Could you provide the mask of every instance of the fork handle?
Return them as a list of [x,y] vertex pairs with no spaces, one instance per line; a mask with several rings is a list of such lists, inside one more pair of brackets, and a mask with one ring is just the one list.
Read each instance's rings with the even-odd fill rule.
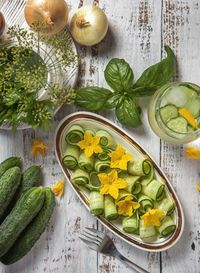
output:
[[119,255],[115,256],[124,263],[133,269],[138,273],[150,273],[150,272],[144,269],[131,261],[125,257],[120,253],[117,254]]

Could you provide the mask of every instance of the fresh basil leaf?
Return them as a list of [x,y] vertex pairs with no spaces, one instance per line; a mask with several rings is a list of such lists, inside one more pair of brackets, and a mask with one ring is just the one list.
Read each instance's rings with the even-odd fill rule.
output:
[[124,96],[119,93],[112,93],[109,97],[104,106],[104,108],[108,109],[112,109],[115,108],[122,98]]
[[110,90],[104,88],[94,87],[88,87],[84,88],[80,88],[77,92],[75,102],[78,106],[82,107],[90,111],[97,111],[101,110],[104,106],[109,97],[112,93]]
[[132,93],[134,97],[139,97],[152,96],[159,87],[155,86],[156,87],[140,87],[133,89],[133,93]]
[[133,84],[133,79],[134,77],[133,72],[131,68],[127,62],[123,59],[113,58],[107,65],[105,70],[104,73],[105,78],[108,84],[114,91],[119,92],[123,92],[130,91],[131,88]]
[[125,97],[123,101],[117,105],[116,110],[116,115],[119,121],[123,124],[130,127],[137,127],[141,125],[141,121],[140,116],[139,109],[137,105],[133,99],[129,97]]
[[[172,79],[173,76],[175,72],[175,68],[176,60],[175,56],[172,50],[169,46],[165,46],[165,50],[167,54],[167,57],[158,63],[154,65],[151,66],[144,71],[141,76],[136,82],[133,87],[133,93],[136,88],[142,87],[149,88],[153,88],[148,90],[152,92],[154,92],[152,90],[157,88],[165,84]],[[147,88],[144,93],[146,96],[147,92],[146,94]],[[144,89],[141,89],[141,93],[142,91]]]

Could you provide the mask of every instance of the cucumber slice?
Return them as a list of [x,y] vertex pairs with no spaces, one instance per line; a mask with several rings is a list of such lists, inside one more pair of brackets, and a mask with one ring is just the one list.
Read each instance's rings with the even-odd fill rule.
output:
[[197,92],[185,86],[174,86],[169,89],[164,96],[164,97],[168,102],[168,104],[172,104],[178,106],[176,107],[181,107],[185,106],[185,105],[189,100],[197,98]]
[[167,122],[167,127],[173,131],[177,133],[187,133],[187,129],[188,125],[187,121],[182,117],[178,117],[173,119],[172,119]]
[[163,122],[165,123],[171,119],[178,117],[178,109],[176,108],[177,107],[171,104],[169,104],[161,108],[160,109],[160,115]]
[[195,120],[199,128],[200,128],[200,117],[197,117]]
[[199,116],[200,112],[200,99],[198,98],[194,99],[192,99],[187,102],[184,107],[185,108],[192,114],[195,118]]
[[194,132],[194,128],[192,126],[188,125],[187,128],[188,133],[190,133]]

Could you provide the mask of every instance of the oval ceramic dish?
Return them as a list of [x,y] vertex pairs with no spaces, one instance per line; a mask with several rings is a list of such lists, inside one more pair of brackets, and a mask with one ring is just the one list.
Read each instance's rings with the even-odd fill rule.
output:
[[182,208],[177,196],[174,190],[169,181],[163,172],[148,153],[145,151],[137,141],[123,130],[112,122],[98,115],[86,112],[78,112],[78,113],[70,115],[63,119],[59,125],[57,129],[55,141],[56,147],[56,155],[60,166],[71,186],[89,211],[88,192],[78,189],[74,186],[70,180],[71,172],[65,168],[62,162],[63,154],[66,148],[65,136],[70,127],[74,124],[84,125],[85,128],[94,127],[92,128],[104,129],[112,134],[115,139],[117,143],[121,143],[125,147],[127,151],[134,153],[134,158],[143,158],[144,156],[150,159],[153,165],[154,165],[156,178],[157,178],[164,182],[166,186],[166,193],[174,199],[176,206],[174,216],[174,220],[176,224],[176,230],[172,234],[165,238],[158,239],[152,243],[148,243],[144,242],[136,235],[129,234],[123,231],[121,225],[120,225],[113,221],[109,221],[102,216],[97,217],[102,224],[116,235],[130,244],[140,249],[147,251],[162,251],[167,249],[173,246],[178,240],[180,238],[183,231],[184,223],[184,217]]

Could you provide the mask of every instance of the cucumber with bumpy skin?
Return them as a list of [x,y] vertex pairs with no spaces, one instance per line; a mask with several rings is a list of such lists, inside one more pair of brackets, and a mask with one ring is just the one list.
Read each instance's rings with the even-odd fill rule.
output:
[[21,172],[19,167],[14,167],[9,169],[1,176],[0,181],[0,216],[1,218],[4,214],[16,191],[20,184],[21,178]]
[[50,188],[46,188],[44,189],[45,197],[44,203],[41,209],[37,215],[28,226],[22,233],[11,248],[1,259],[2,262],[7,265],[15,263],[27,254],[38,240],[45,229],[52,215],[55,203],[55,197],[53,193]]
[[13,246],[15,242],[22,232],[29,224],[38,213],[42,207],[43,206],[45,194],[43,189],[39,187],[35,187],[28,190],[23,193],[21,197],[17,202],[15,206],[0,226],[0,257],[1,257]]
[[33,165],[23,172],[21,182],[17,190],[7,208],[3,216],[4,219],[10,212],[23,192],[29,188],[39,186],[39,185],[41,178],[41,169],[39,166]]
[[9,169],[16,166],[19,167],[20,167],[21,163],[21,159],[18,157],[11,157],[7,159],[0,164],[0,177]]

